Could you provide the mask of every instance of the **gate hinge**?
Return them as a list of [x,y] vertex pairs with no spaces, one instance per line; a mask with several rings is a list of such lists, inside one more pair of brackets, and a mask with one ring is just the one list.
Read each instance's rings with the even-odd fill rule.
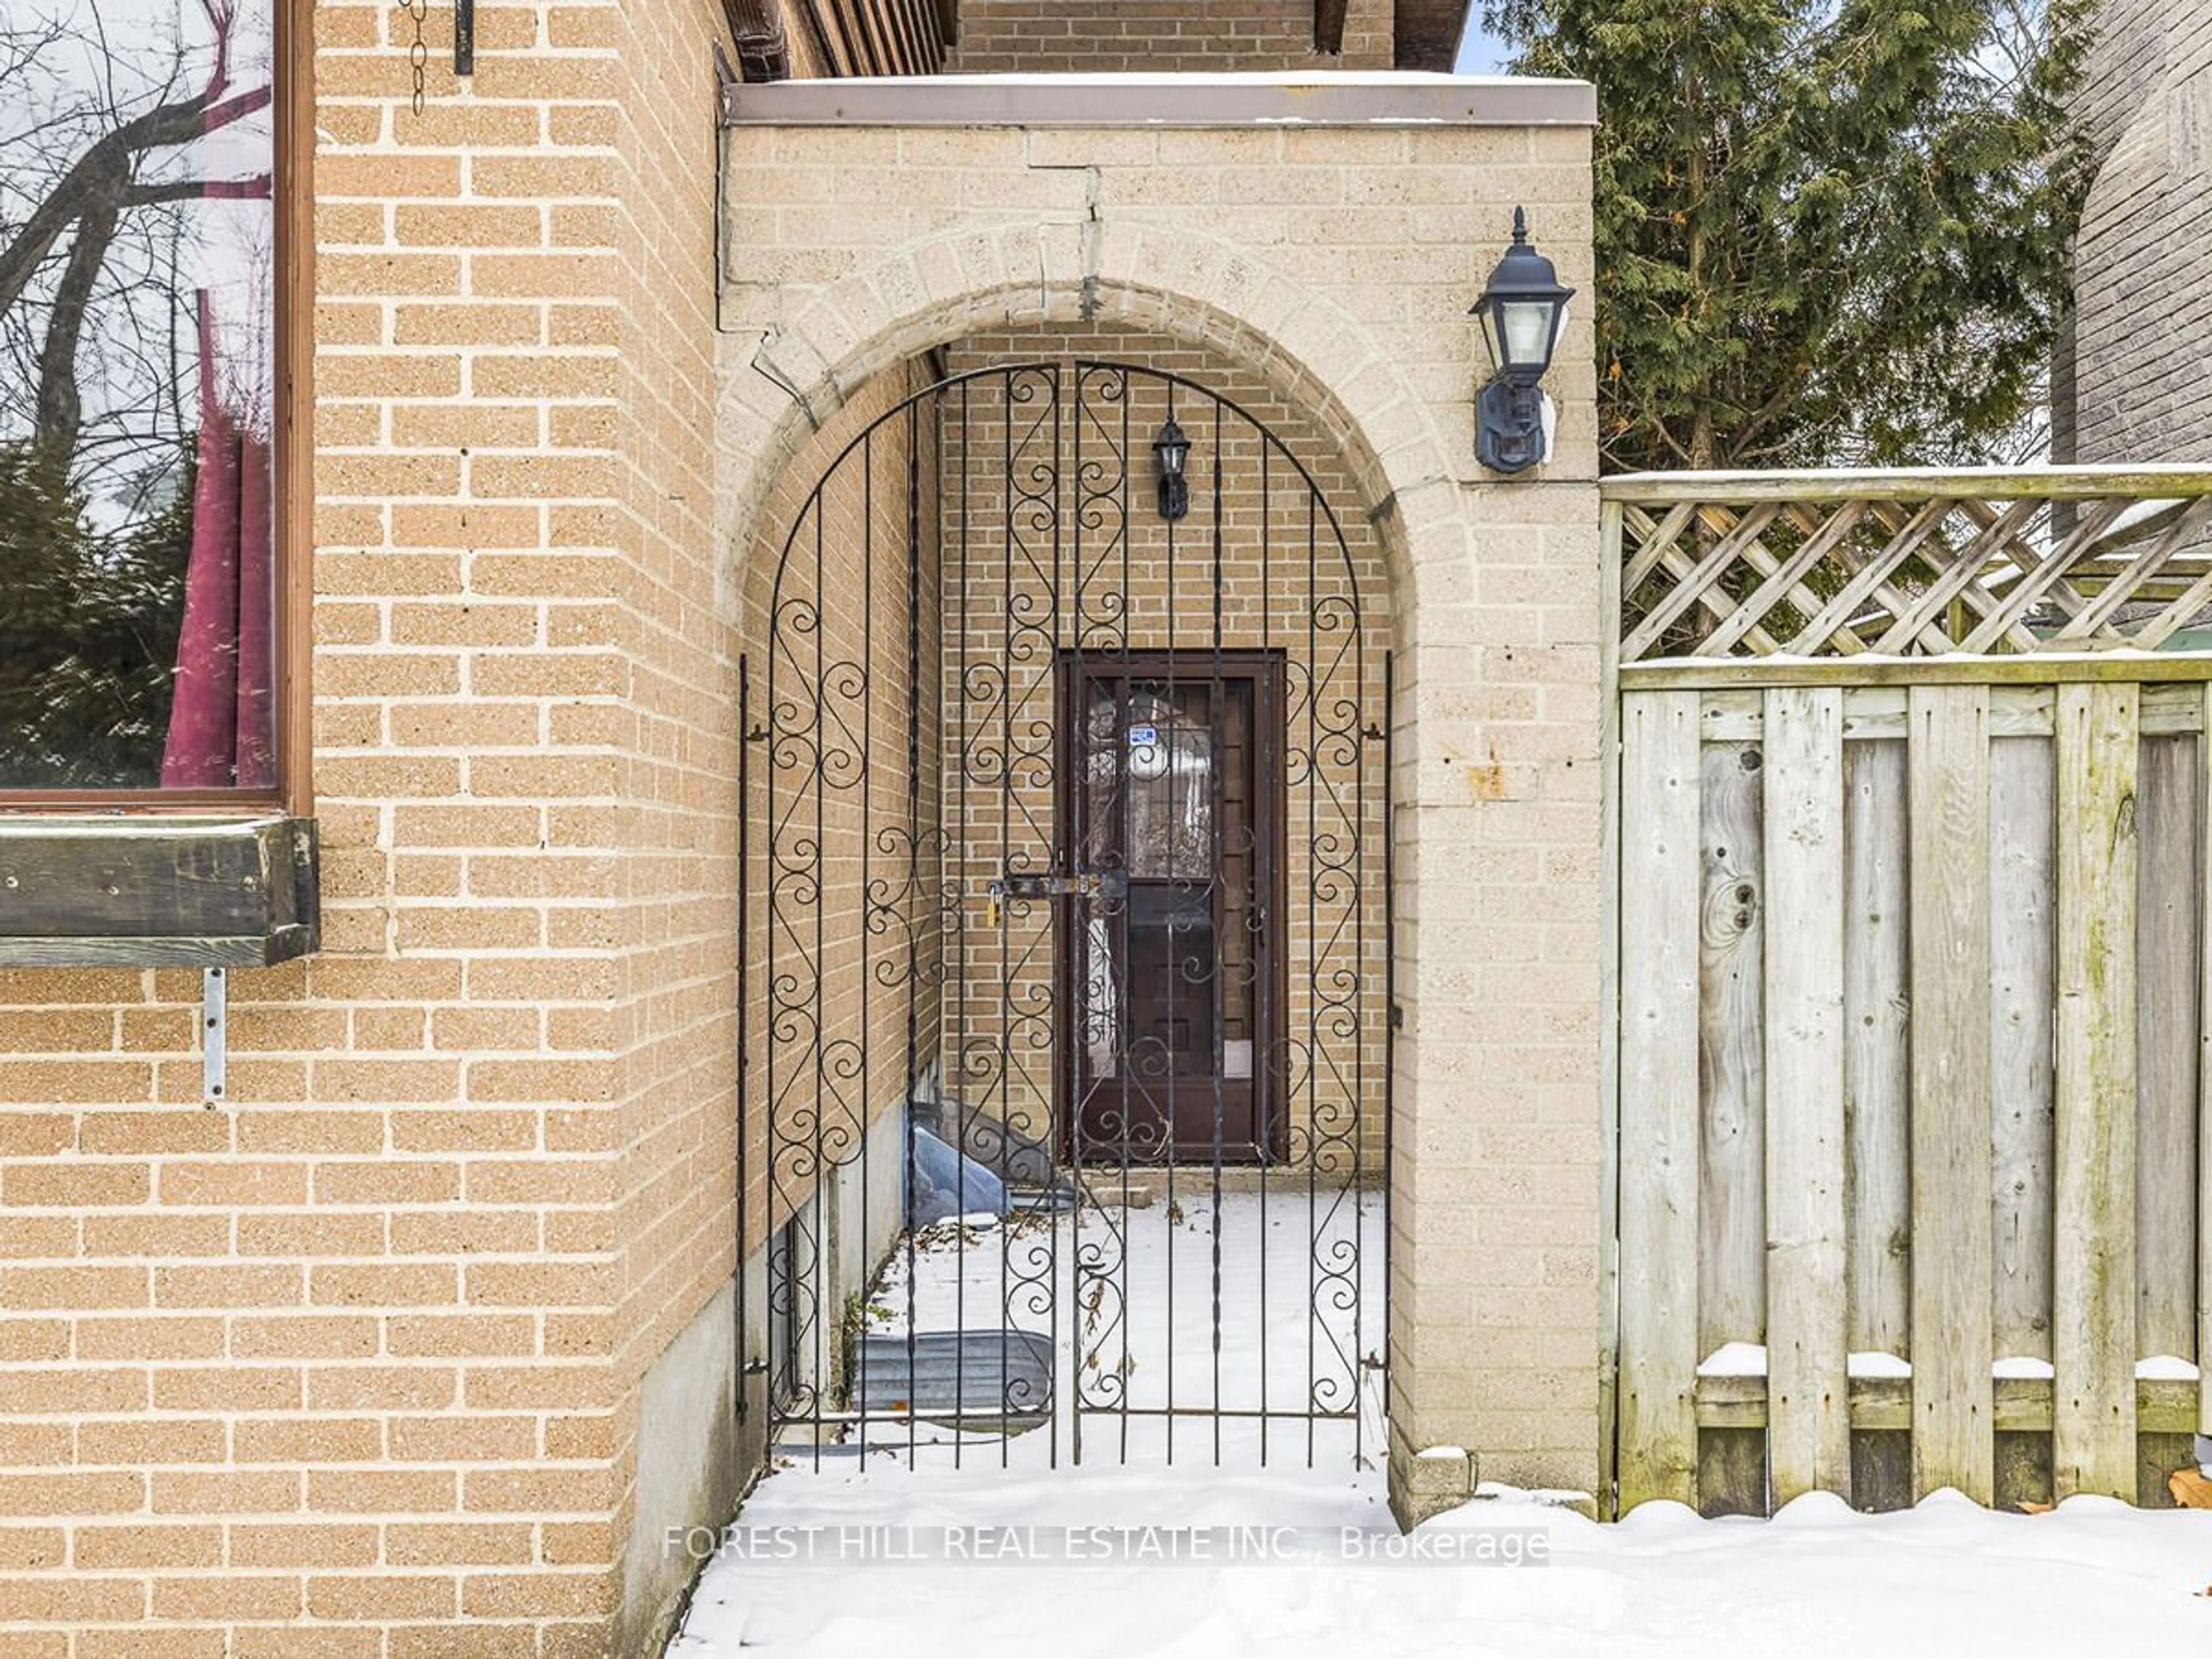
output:
[[736,1420],[741,1424],[748,1421],[750,1413],[748,1381],[753,1377],[766,1376],[768,1370],[767,1361],[757,1357],[747,1358],[739,1368],[734,1388]]
[[1402,1030],[1405,1024],[1405,1012],[1403,1005],[1394,1000],[1389,1006],[1389,1024],[1391,1030]]

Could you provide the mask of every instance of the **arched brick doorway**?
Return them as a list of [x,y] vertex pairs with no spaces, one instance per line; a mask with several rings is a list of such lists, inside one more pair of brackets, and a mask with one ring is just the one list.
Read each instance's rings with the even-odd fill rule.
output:
[[[1138,329],[1224,354],[1303,410],[1351,475],[1354,525],[1380,548],[1392,597],[1395,988],[1389,1437],[1393,1488],[1409,1513],[1471,1489],[1474,1458],[1414,1457],[1442,1446],[1481,1449],[1486,1476],[1547,1486],[1592,1486],[1601,1433],[1601,747],[1606,641],[1595,485],[1594,377],[1588,320],[1570,327],[1552,382],[1562,410],[1553,462],[1508,485],[1474,465],[1468,404],[1479,348],[1464,314],[1483,259],[1523,200],[1577,285],[1589,282],[1587,88],[1521,105],[1438,88],[1433,121],[1413,126],[1339,122],[1297,92],[1261,89],[1204,118],[1152,109],[1139,87],[1120,111],[1077,120],[1042,86],[1018,88],[983,125],[953,88],[839,88],[833,108],[805,90],[750,98],[726,130],[720,426],[725,617],[757,643],[773,554],[762,540],[823,471],[793,462],[891,377],[913,373],[900,397],[941,372],[907,367],[957,342],[1013,330]],[[901,179],[957,170],[957,189],[883,198],[890,161]],[[750,1307],[765,1309],[764,1197],[756,1191]],[[1255,159],[1317,200],[1253,199]]]
[[[1045,1430],[1024,1455],[1079,1458],[1234,1443],[1275,1462],[1363,1453],[1380,1424],[1389,1096],[1389,583],[1340,457],[1190,373],[1065,355],[967,367],[900,398],[833,445],[777,533],[747,682],[748,769],[761,840],[748,869],[759,1012],[745,1144],[757,1153],[768,1252],[761,1368],[782,1435],[908,1447],[960,1430]],[[1170,496],[1158,447],[1180,436],[1180,492]]]

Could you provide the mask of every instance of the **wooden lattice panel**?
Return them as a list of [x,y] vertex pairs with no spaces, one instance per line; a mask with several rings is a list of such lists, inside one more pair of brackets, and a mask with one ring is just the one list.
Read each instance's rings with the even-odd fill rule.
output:
[[2160,650],[2183,629],[2212,623],[2212,467],[2148,473],[2065,467],[2024,471],[1642,476],[1607,481],[1604,496],[1621,558],[1621,661],[1873,656],[1908,658]]

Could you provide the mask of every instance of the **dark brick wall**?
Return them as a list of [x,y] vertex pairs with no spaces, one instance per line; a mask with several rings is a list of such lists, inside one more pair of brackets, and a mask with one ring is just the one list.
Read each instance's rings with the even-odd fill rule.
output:
[[2071,353],[2062,350],[2054,380],[2054,457],[2090,462],[2212,459],[2212,0],[2109,0],[2083,105],[2103,160],[2085,212],[2076,262],[2077,309]]

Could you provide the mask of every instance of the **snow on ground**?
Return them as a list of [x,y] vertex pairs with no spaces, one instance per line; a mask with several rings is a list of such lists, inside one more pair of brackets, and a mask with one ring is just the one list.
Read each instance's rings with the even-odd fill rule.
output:
[[[1540,1528],[1551,1553],[1545,1565],[1322,1561],[1293,1565],[1182,1565],[1122,1559],[1095,1563],[757,1562],[726,1554],[710,1564],[671,1659],[750,1659],[750,1656],[1188,1656],[1194,1659],[1443,1654],[1557,1659],[1864,1659],[1943,1655],[2026,1659],[2100,1659],[2106,1655],[2203,1654],[2212,1641],[2212,1512],[2137,1512],[2112,1501],[2076,1498],[2046,1516],[1992,1514],[1946,1492],[1907,1512],[1865,1517],[1823,1496],[1800,1499],[1771,1522],[1703,1521],[1675,1504],[1648,1504],[1612,1528],[1510,1498],[1477,1504],[1428,1524],[1415,1540],[1478,1529]],[[826,1468],[822,1474],[783,1471],[763,1482],[739,1520],[746,1527],[936,1528],[1266,1526],[1358,1529],[1379,1544],[1388,1527],[1380,1478],[1091,1468],[1042,1474],[972,1467],[962,1471]]]
[[[1279,1179],[1266,1194],[1245,1188],[1214,1195],[1200,1176],[1172,1194],[1158,1190],[1142,1206],[1092,1202],[1075,1214],[1020,1218],[1006,1227],[928,1229],[910,1281],[904,1252],[895,1252],[870,1302],[869,1331],[921,1331],[969,1329],[1006,1324],[1053,1336],[1060,1358],[1053,1424],[1008,1441],[984,1437],[986,1460],[1025,1468],[1073,1460],[1079,1431],[1083,1461],[1166,1460],[1171,1433],[1175,1459],[1212,1454],[1214,1423],[1187,1414],[1209,1411],[1342,1413],[1316,1427],[1316,1455],[1348,1465],[1356,1449],[1353,1414],[1366,1383],[1364,1443],[1371,1449],[1382,1425],[1373,1367],[1382,1346],[1384,1219],[1381,1194]],[[1268,1462],[1308,1461],[1305,1423],[1278,1420],[1267,1431]],[[927,1431],[938,1447],[920,1449],[921,1462],[951,1461],[950,1437]],[[880,1423],[868,1435],[907,1448],[906,1426]],[[1247,1436],[1224,1431],[1224,1443],[1249,1438],[1257,1463],[1257,1428]],[[1058,1284],[1056,1295],[1035,1294],[1040,1281]],[[1146,1416],[1172,1407],[1183,1417]]]
[[[1221,1201],[1085,1215],[1084,1233],[1109,1222],[1127,1246],[1129,1348],[1103,1316],[1078,1317],[1055,1424],[1011,1439],[968,1435],[956,1469],[950,1432],[919,1428],[910,1470],[905,1427],[878,1426],[896,1446],[786,1447],[726,1537],[702,1534],[677,1545],[709,1560],[670,1659],[751,1659],[751,1656],[1029,1656],[1222,1659],[1429,1654],[1544,1659],[1915,1659],[1923,1654],[2062,1659],[2212,1650],[2212,1512],[2140,1512],[2106,1500],[2074,1499],[2045,1516],[1990,1514],[1947,1492],[1903,1514],[1862,1516],[1826,1496],[1799,1499],[1772,1521],[1704,1521],[1675,1504],[1648,1504],[1613,1527],[1505,1490],[1398,1538],[1376,1468],[1353,1466],[1350,1422],[1324,1425],[1308,1470],[1303,1431],[1271,1430],[1270,1468],[1260,1470],[1253,1425],[1225,1424],[1216,1468],[1212,1425],[1179,1425],[1173,1465],[1165,1464],[1158,1425],[1132,1419],[1127,1463],[1119,1462],[1119,1419],[1085,1418],[1085,1462],[1071,1467],[1066,1379],[1091,1356],[1127,1360],[1136,1398],[1162,1398],[1171,1371],[1179,1398],[1251,1404],[1264,1376],[1272,1404],[1305,1383],[1304,1354],[1373,1346],[1380,1328],[1331,1313],[1316,1332],[1307,1314],[1314,1231],[1296,1214],[1232,1194]],[[998,1255],[947,1229],[918,1258],[914,1288],[921,1328],[939,1328],[950,1301],[1000,1306]],[[1379,1311],[1382,1256],[1372,1201],[1365,1216],[1330,1218],[1322,1241],[1359,1237],[1370,1322]],[[1212,1237],[1222,1235],[1223,1383],[1214,1390]],[[903,1328],[903,1263],[878,1297],[877,1324]],[[1057,1260],[1072,1274],[1078,1222],[1060,1218]],[[1164,1352],[1169,1307],[1176,1330],[1173,1366]]]

